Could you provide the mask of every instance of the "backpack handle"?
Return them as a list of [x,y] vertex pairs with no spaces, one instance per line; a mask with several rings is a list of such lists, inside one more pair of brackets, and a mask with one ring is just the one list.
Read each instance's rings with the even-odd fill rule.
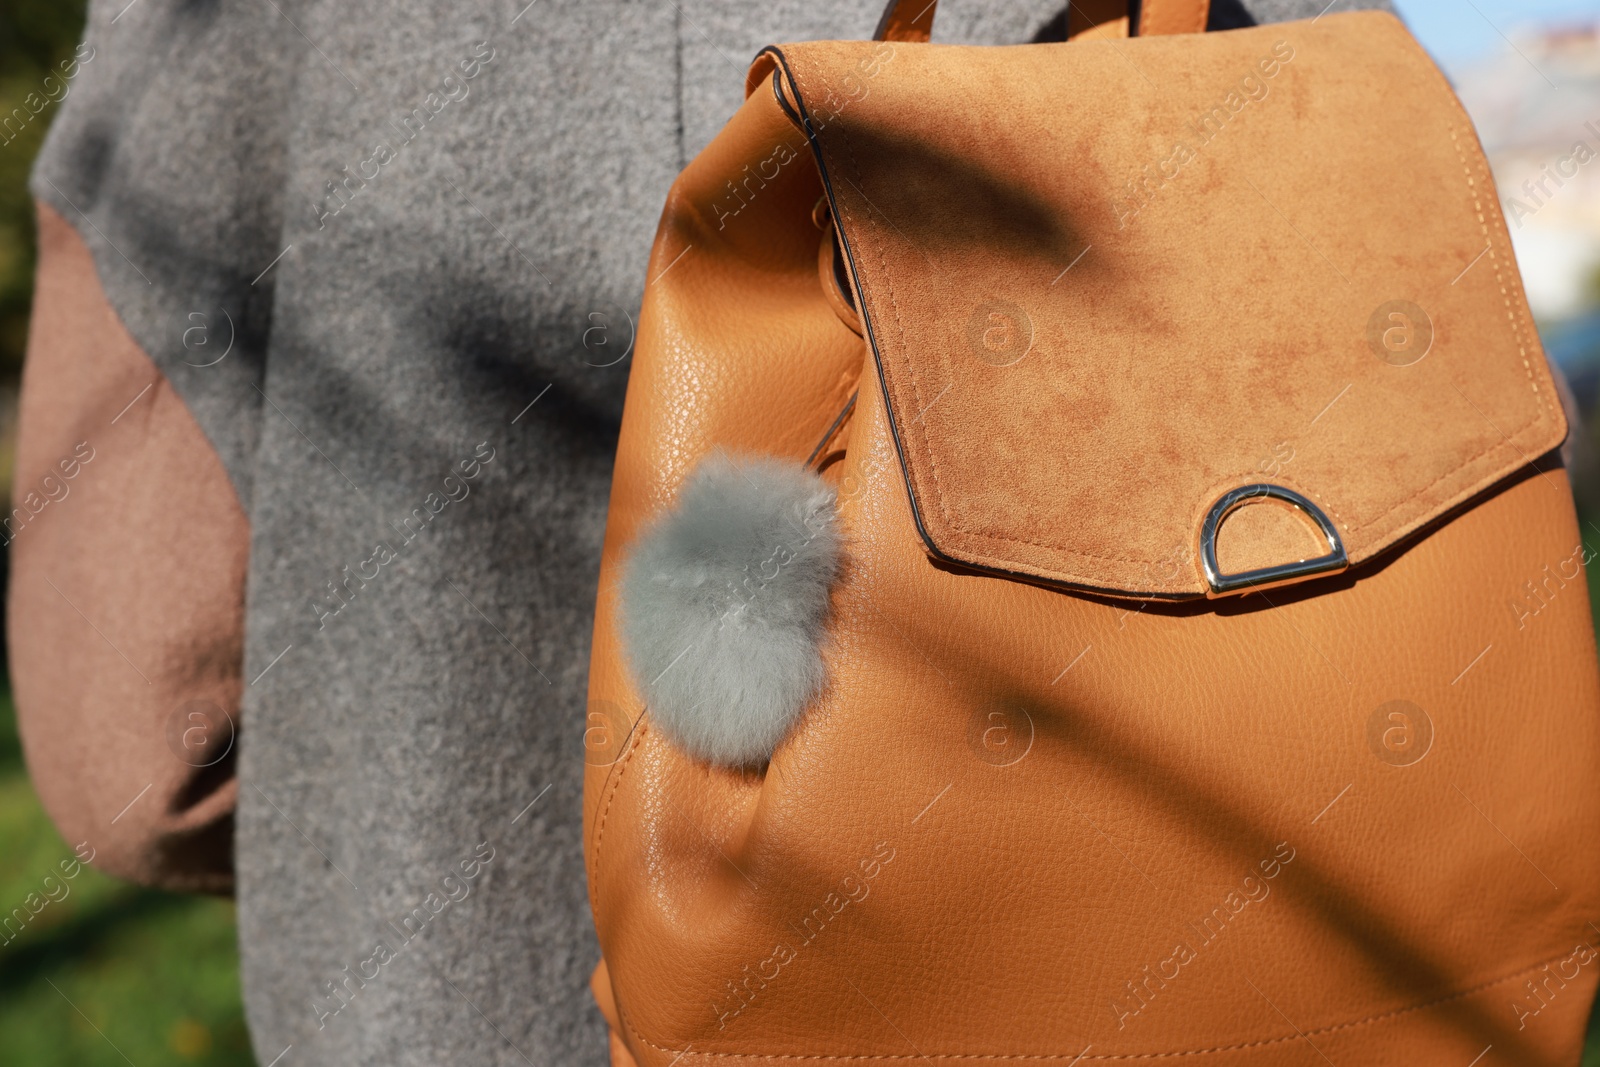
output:
[[[1130,6],[1137,14],[1137,36],[1204,32],[1209,11],[1209,0],[1143,0]],[[921,43],[929,41],[938,0],[889,0],[872,39],[883,41]]]

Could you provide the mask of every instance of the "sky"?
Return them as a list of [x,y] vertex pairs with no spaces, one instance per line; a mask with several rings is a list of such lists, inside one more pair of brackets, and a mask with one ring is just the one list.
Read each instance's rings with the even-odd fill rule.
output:
[[1455,67],[1485,55],[1504,45],[1502,34],[1511,34],[1517,27],[1531,23],[1543,24],[1600,19],[1600,0],[1392,0],[1414,34],[1442,66]]

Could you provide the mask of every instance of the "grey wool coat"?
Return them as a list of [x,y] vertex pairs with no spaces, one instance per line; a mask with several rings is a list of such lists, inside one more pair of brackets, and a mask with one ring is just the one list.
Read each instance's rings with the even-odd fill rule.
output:
[[[163,885],[236,892],[247,1015],[261,1065],[601,1065],[605,1030],[587,986],[598,957],[586,901],[579,823],[586,666],[609,479],[647,253],[669,183],[740,104],[746,64],[768,42],[869,36],[881,12],[873,0],[94,0],[85,44],[33,179],[45,236],[38,312],[24,388],[21,479],[51,467],[82,436],[97,457],[77,471],[74,494],[13,535],[12,652],[24,739],[41,795],[70,842],[86,841],[108,870]],[[935,40],[998,44],[1047,39],[1064,18],[1062,0],[944,0]],[[1327,0],[1217,0],[1214,25],[1316,16]]]

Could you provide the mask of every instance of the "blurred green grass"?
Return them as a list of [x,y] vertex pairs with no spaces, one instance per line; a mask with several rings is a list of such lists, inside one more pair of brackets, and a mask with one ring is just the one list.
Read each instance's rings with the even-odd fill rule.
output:
[[[130,887],[84,866],[74,879],[61,878],[59,863],[74,856],[40,808],[23,766],[9,691],[0,696],[0,909],[24,908],[31,894],[38,911],[13,941],[0,947],[0,1065],[10,1067],[113,1067],[165,1065],[245,1067],[254,1063],[242,1012],[232,902]],[[39,905],[46,897],[45,875],[70,891],[59,900]]]
[[[14,134],[0,133],[0,244],[0,376],[14,382],[20,369],[30,307],[34,261],[34,219],[32,202],[26,186],[28,171],[59,104],[49,104]],[[0,5],[0,116],[10,116],[17,107],[29,114],[28,95],[43,94],[44,78],[71,55],[82,34],[84,0],[5,0]]]

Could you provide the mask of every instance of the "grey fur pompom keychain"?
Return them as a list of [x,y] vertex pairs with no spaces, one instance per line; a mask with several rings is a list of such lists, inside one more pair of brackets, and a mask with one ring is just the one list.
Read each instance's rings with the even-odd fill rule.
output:
[[704,460],[681,489],[675,509],[660,518],[636,544],[622,576],[620,625],[627,658],[637,686],[655,724],[671,740],[695,756],[720,765],[751,766],[765,762],[824,683],[822,646],[831,585],[839,572],[841,551],[833,490],[809,469],[795,462],[761,458],[732,458],[719,454]]

